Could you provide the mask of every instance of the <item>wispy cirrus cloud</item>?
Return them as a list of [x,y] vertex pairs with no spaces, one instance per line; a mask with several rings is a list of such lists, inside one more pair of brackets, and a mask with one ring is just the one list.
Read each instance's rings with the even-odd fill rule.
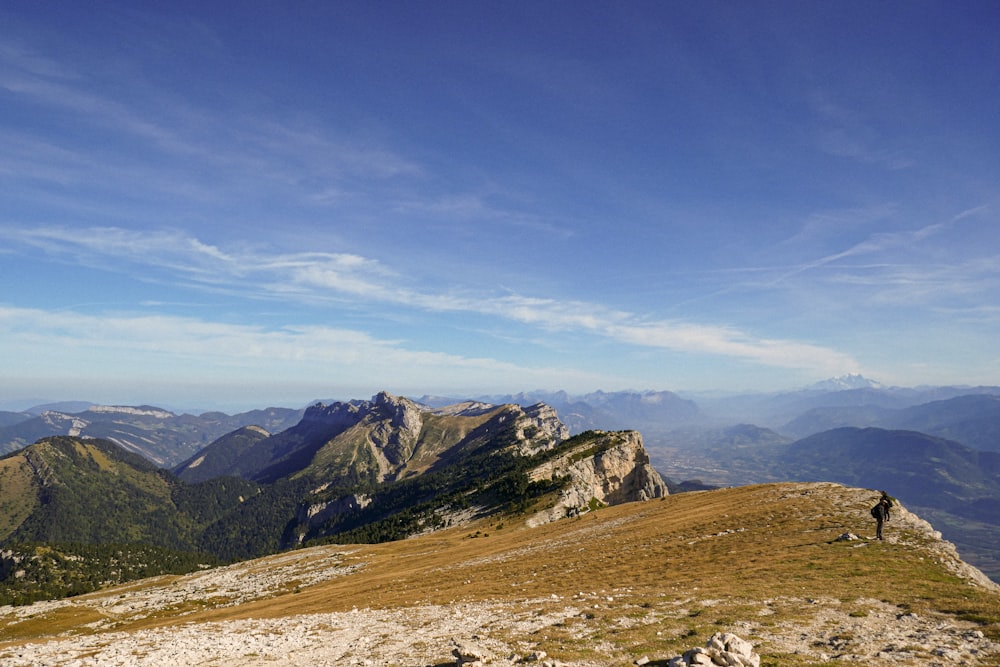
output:
[[[13,108],[27,109],[44,119],[39,126],[26,125],[15,134],[0,139],[9,148],[0,159],[0,173],[19,178],[27,176],[59,183],[79,183],[128,191],[141,184],[141,190],[180,193],[204,202],[232,197],[233,192],[269,191],[297,201],[320,205],[382,189],[387,180],[421,177],[425,169],[371,136],[356,137],[357,132],[338,132],[305,114],[282,117],[216,108],[207,98],[184,96],[150,82],[127,61],[92,63],[89,69],[53,58],[24,44],[0,39],[0,88]],[[105,86],[94,70],[128,70],[131,82],[127,89]],[[74,133],[61,136],[58,146],[45,138],[49,123],[73,123]]]
[[[371,391],[387,386],[411,388],[426,386],[426,378],[432,374],[440,386],[477,386],[483,373],[512,388],[525,381],[595,382],[607,378],[577,370],[538,366],[525,366],[488,357],[470,357],[446,352],[410,349],[400,340],[380,338],[352,329],[316,325],[269,327],[218,322],[183,316],[118,312],[95,315],[68,310],[52,310],[0,306],[0,327],[5,333],[4,347],[9,353],[3,371],[10,377],[61,377],[69,368],[74,375],[100,377],[105,370],[103,352],[114,354],[123,381],[152,375],[161,380],[176,374],[209,379],[213,373],[224,373],[227,378],[246,376],[275,382],[296,383],[309,376],[321,385],[336,374],[366,378]],[[43,359],[37,355],[38,349],[48,350]],[[36,354],[17,354],[20,348]],[[97,360],[89,368],[87,359]]]
[[824,368],[836,373],[858,365],[846,355],[819,346],[788,340],[760,339],[735,328],[678,321],[651,320],[635,313],[590,302],[509,294],[469,293],[465,290],[430,292],[414,287],[377,260],[346,253],[272,253],[248,247],[221,248],[176,231],[143,232],[116,228],[71,229],[51,227],[2,229],[0,235],[13,242],[94,266],[113,266],[140,279],[152,279],[147,273],[151,267],[166,272],[179,282],[197,288],[228,291],[255,299],[295,298],[304,303],[341,302],[346,299],[430,312],[475,314],[535,327],[550,332],[571,332],[598,336],[631,346],[732,357],[770,366]]
[[[888,232],[876,232],[842,250],[828,254],[779,270],[774,271],[768,282],[772,286],[783,282],[794,276],[827,267],[835,266],[843,270],[851,268],[842,261],[868,256],[874,256],[900,250],[913,250],[917,245],[927,241],[937,235],[944,233],[961,221],[979,216],[990,209],[984,205],[967,209],[945,220],[927,224],[917,228]],[[897,258],[889,262],[873,263],[862,267],[866,273],[874,266],[882,266],[901,265]],[[913,262],[920,261],[920,266],[926,266],[925,261],[914,259]]]

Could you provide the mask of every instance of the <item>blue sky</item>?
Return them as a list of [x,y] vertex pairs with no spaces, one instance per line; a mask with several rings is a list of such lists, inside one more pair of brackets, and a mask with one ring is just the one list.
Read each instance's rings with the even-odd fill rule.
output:
[[995,2],[441,2],[2,2],[0,15],[0,401],[30,398],[237,408],[303,404],[311,399],[367,397],[374,393],[472,395],[531,390],[775,390],[855,372],[895,385],[1000,384],[1000,6]]

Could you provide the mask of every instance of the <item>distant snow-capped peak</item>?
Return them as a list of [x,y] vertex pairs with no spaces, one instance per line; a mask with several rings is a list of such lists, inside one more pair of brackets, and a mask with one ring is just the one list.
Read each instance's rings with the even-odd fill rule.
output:
[[881,383],[864,377],[860,374],[848,374],[833,378],[831,378],[817,383],[808,388],[815,390],[834,391],[838,391],[854,389],[874,388],[876,389],[885,387]]

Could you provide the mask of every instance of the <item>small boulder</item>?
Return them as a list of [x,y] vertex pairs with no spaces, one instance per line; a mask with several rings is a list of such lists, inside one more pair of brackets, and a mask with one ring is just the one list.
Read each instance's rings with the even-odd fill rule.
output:
[[709,639],[704,648],[699,647],[687,651],[681,656],[673,658],[668,663],[669,667],[689,667],[717,665],[736,667],[760,667],[760,657],[753,650],[753,644],[731,633],[716,633]]
[[491,658],[490,654],[478,644],[466,641],[461,642],[453,640],[454,646],[452,653],[457,659],[456,663],[457,667],[480,667],[487,664]]

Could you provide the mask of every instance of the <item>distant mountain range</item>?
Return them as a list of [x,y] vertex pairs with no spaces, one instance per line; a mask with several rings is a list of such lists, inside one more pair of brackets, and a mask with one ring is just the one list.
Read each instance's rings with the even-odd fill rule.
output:
[[[599,391],[577,396],[563,392],[533,391],[518,394],[446,397],[425,395],[412,400],[432,408],[473,400],[490,405],[514,404],[527,406],[542,402],[555,409],[571,434],[593,429],[635,429],[648,435],[690,427],[698,429],[719,428],[743,423],[766,427],[793,439],[839,426],[875,426],[916,430],[953,439],[973,447],[991,449],[995,446],[995,403],[970,397],[1000,397],[1000,387],[891,387],[857,374],[834,378],[791,392],[685,396],[669,391]],[[297,423],[307,408],[273,407],[230,415],[219,412],[178,414],[153,406],[102,406],[80,401],[42,404],[19,412],[0,412],[0,453],[13,451],[50,435],[75,435],[106,438],[165,467],[171,467],[191,456],[218,437],[244,426],[257,426],[275,434]],[[938,403],[960,398],[964,399],[947,405]]]
[[936,401],[903,408],[888,408],[875,405],[859,405],[836,407],[819,407],[811,409],[782,427],[780,431],[800,437],[844,426],[875,426],[883,428],[912,430],[964,443],[973,448],[991,451],[1000,451],[1000,395],[974,394]]
[[[15,451],[46,437],[61,435],[106,439],[161,466],[171,467],[200,450],[218,437],[242,427],[252,425],[275,431],[283,430],[298,422],[305,410],[284,408],[266,408],[230,416],[220,412],[207,412],[200,415],[176,414],[153,406],[103,406],[76,402],[35,408],[22,412],[0,412],[0,454]],[[78,411],[74,412],[60,411],[57,407]]]
[[[595,392],[575,397],[564,392],[534,392],[463,399],[427,396],[408,402],[430,434],[450,425],[449,439],[459,434],[479,442],[469,430],[477,419],[486,424],[495,409],[527,411],[542,403],[555,412],[566,437],[592,430],[638,430],[653,464],[676,490],[790,480],[826,480],[885,489],[918,508],[979,567],[1000,579],[1000,495],[992,453],[1000,452],[1000,387],[891,387],[853,374],[791,392],[726,396],[683,396],[670,392]],[[305,409],[271,408],[230,416],[219,413],[179,415],[151,406],[87,406],[74,413],[53,408],[80,408],[79,404],[0,414],[0,451],[15,452],[40,439],[58,435],[106,439],[177,474],[180,481],[192,486],[231,476],[270,489],[240,506],[239,512],[273,506],[275,518],[301,500],[301,489],[319,488],[318,480],[343,479],[344,483],[376,485],[426,472],[412,459],[415,443],[400,419],[376,422],[373,401],[320,403]],[[233,542],[238,520],[228,526],[216,524],[220,542]],[[266,534],[271,546],[288,543],[284,525]],[[318,507],[344,489],[338,482],[316,497]],[[245,535],[248,546],[240,553],[254,553],[262,547]],[[335,436],[328,429],[339,420],[346,429]],[[450,465],[452,453],[429,467]],[[252,525],[248,515],[239,520]]]
[[[651,391],[637,392],[629,391],[607,392],[599,391],[577,396],[572,396],[563,391],[555,392],[536,391],[514,394],[477,396],[475,400],[493,404],[510,404],[528,405],[543,403],[555,409],[572,434],[591,429],[626,429],[671,428],[679,423],[700,422],[705,418],[695,401],[683,398],[670,391]],[[415,399],[420,403],[432,406],[444,405],[457,402],[456,398],[425,396]]]
[[972,395],[985,395],[1000,396],[1000,386],[944,386],[909,388],[884,386],[879,383],[856,376],[849,376],[852,380],[837,379],[817,384],[812,387],[796,391],[771,393],[752,393],[728,395],[698,395],[693,397],[707,421],[726,423],[740,422],[757,424],[778,430],[807,412],[819,408],[880,408],[897,410],[943,400]]

